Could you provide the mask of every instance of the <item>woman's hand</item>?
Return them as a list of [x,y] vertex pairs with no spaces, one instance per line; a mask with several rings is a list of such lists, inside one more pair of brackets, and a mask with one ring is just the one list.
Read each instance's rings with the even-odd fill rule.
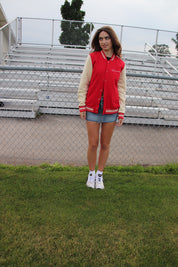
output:
[[82,112],[80,112],[80,116],[82,120],[86,120],[86,111]]
[[118,119],[118,123],[117,121],[116,126],[122,126],[124,119],[120,119],[122,118]]

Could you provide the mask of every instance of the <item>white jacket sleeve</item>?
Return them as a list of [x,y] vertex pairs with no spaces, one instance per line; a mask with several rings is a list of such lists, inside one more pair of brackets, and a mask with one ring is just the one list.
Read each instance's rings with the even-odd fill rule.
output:
[[124,116],[125,110],[125,106],[126,90],[126,68],[125,66],[121,72],[120,77],[120,78],[118,82],[118,86],[119,98],[119,102],[120,106],[119,111],[119,116],[122,117]]
[[78,95],[77,93],[79,104],[79,108],[80,112],[85,111],[86,109],[86,97],[90,82],[92,73],[92,63],[90,55],[88,55],[88,56],[85,63],[83,71],[81,75],[80,83],[79,86],[78,91]]

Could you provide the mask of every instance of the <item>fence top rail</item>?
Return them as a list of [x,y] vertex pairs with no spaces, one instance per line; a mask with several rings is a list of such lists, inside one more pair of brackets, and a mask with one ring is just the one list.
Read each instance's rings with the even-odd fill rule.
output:
[[[26,66],[28,67],[20,66],[5,66],[0,65],[0,70],[4,71],[9,70],[26,71],[30,71],[53,72],[65,72],[78,73],[82,73],[82,70],[80,69],[74,69],[60,68],[56,68],[38,67],[32,67]],[[178,78],[174,77],[170,77],[164,76],[153,75],[137,74],[127,73],[126,76],[129,77],[134,77],[149,78],[158,79],[171,80],[178,81]]]
[[[78,23],[76,22],[85,23],[89,23],[89,24],[91,23],[100,25],[104,25],[103,24],[102,22],[97,22],[91,21],[93,22],[85,21],[70,20],[58,19],[54,19],[44,18],[40,18],[24,17],[18,17],[18,19],[35,20],[40,20],[57,21],[75,22]],[[151,28],[138,26],[134,26],[119,24],[115,24],[107,23],[108,26],[117,26],[129,28],[133,28],[142,29],[158,31],[167,32],[177,33],[177,31],[167,30],[155,28]]]

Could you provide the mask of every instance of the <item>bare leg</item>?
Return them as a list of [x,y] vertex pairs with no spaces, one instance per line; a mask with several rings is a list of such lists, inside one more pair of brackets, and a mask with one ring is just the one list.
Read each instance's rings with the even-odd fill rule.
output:
[[116,123],[117,122],[111,122],[109,123],[102,123],[101,133],[100,146],[99,158],[98,165],[98,169],[99,171],[103,171],[107,161],[109,154],[110,143],[111,139]]
[[96,122],[88,121],[87,122],[88,140],[88,151],[87,156],[88,160],[89,170],[91,171],[95,170],[97,155],[97,150],[99,142],[99,134],[100,124]]

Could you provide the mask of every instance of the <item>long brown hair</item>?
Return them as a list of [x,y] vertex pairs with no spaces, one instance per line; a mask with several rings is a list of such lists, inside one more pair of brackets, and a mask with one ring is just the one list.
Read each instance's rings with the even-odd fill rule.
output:
[[114,53],[116,55],[119,57],[121,57],[121,53],[122,49],[121,45],[115,32],[110,26],[105,26],[100,28],[99,28],[96,32],[93,38],[91,44],[91,48],[92,46],[93,51],[100,51],[102,50],[99,43],[99,34],[103,31],[108,33],[111,39],[113,47]]

